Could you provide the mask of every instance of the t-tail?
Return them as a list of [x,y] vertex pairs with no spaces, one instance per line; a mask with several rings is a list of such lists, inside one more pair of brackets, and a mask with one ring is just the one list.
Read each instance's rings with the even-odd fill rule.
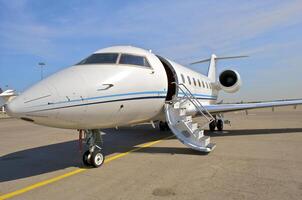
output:
[[217,61],[220,60],[227,59],[231,59],[244,58],[249,56],[242,56],[244,55],[238,56],[234,56],[222,57],[218,57],[214,54],[212,54],[210,58],[202,60],[200,60],[189,64],[192,65],[206,62],[210,62],[209,64],[208,75],[207,73],[208,78],[214,82],[216,82],[217,77],[216,70]]

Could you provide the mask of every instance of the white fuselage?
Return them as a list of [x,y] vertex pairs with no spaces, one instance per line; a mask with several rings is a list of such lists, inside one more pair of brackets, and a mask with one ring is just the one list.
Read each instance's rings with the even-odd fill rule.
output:
[[99,64],[75,65],[58,72],[43,80],[24,92],[6,105],[7,113],[13,116],[39,124],[48,126],[75,129],[92,129],[114,127],[141,123],[153,120],[165,120],[163,110],[166,100],[170,100],[178,95],[182,95],[182,91],[177,91],[172,86],[171,82],[184,83],[203,105],[212,104],[216,103],[218,92],[214,86],[214,81],[203,75],[176,63],[159,57],[148,51],[134,47],[124,46],[118,46],[99,50],[94,53],[112,53],[125,54],[138,55],[146,57],[151,67],[135,65],[119,64],[118,62],[113,64]]

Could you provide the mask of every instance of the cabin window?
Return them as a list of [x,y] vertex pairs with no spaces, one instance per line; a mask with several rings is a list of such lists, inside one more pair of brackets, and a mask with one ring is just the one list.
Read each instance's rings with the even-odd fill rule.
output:
[[191,80],[189,76],[187,76],[188,81],[191,86]]
[[185,83],[185,78],[183,74],[181,74],[182,82]]
[[203,88],[205,88],[205,85],[203,80],[202,83]]
[[193,82],[196,87],[196,82],[195,78],[193,78]]
[[199,78],[198,80],[197,78],[199,87],[201,87],[201,84]]
[[150,66],[146,58],[141,56],[132,55],[126,54],[122,54],[119,61],[119,64],[124,64],[137,65],[141,66],[150,67]]
[[85,59],[83,60],[79,63],[76,65],[93,64],[115,64],[117,62],[118,54],[116,53],[96,53],[98,54],[93,54]]
[[209,88],[208,83],[209,82],[205,82],[206,84],[206,88]]

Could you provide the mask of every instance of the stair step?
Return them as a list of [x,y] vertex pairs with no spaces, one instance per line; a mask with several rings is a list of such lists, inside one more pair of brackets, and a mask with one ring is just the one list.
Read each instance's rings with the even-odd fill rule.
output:
[[187,131],[187,129],[186,125],[183,120],[179,120],[181,121],[177,121],[176,125],[175,123],[175,128],[176,128],[181,131]]
[[210,143],[210,137],[208,136],[204,136],[199,139],[199,140],[201,144],[201,146],[207,147]]
[[207,148],[211,150],[210,151],[214,150],[216,146],[216,144],[215,143],[211,143],[207,145]]
[[184,108],[179,108],[177,109],[179,113],[179,116],[185,116],[186,114],[186,109]]
[[187,122],[192,122],[192,116],[190,115],[186,116],[185,116],[183,120]]
[[[210,137],[204,135],[204,127],[208,125],[207,121],[207,117],[202,115],[207,113],[202,112],[200,117],[204,117],[203,118],[202,122],[198,123],[192,121],[192,116],[188,114],[185,105],[184,101],[180,100],[175,101],[165,104],[165,112],[167,121],[171,130],[174,134],[182,143],[191,148],[198,151],[205,152],[209,152],[213,150],[217,146],[213,143],[210,143]],[[201,112],[199,108],[194,104],[195,108]]]
[[176,113],[174,114],[181,117],[186,116],[186,109],[184,108],[176,108],[176,110],[175,108],[173,112]]
[[177,102],[173,104],[173,108],[176,109],[182,108],[181,107],[180,102]]
[[200,138],[204,137],[204,130],[200,130],[199,128],[195,130],[194,133],[195,137],[199,140]]
[[190,123],[190,125],[189,125],[191,129],[192,133],[193,132],[197,129],[198,129],[198,123]]

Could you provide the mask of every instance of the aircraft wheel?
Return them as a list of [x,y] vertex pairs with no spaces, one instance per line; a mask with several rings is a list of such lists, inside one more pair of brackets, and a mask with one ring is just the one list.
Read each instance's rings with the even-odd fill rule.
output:
[[217,119],[217,128],[219,131],[223,131],[223,120],[219,119],[218,121]]
[[159,123],[159,127],[160,131],[169,131],[170,129],[167,123],[168,122],[164,122],[160,121]]
[[212,121],[209,125],[210,132],[211,131],[215,131],[216,126],[216,122],[214,121]]
[[83,155],[83,159],[82,160],[84,165],[87,166],[91,166],[90,158],[91,158],[90,152],[88,149]]
[[159,123],[159,127],[160,131],[165,131],[166,127],[165,129],[165,123],[161,121]]
[[103,153],[99,150],[95,150],[91,155],[90,161],[93,167],[94,166],[96,168],[101,166],[104,162],[105,161],[105,157]]
[[170,131],[170,128],[167,122],[165,122],[164,125],[165,125],[165,129],[166,131]]

